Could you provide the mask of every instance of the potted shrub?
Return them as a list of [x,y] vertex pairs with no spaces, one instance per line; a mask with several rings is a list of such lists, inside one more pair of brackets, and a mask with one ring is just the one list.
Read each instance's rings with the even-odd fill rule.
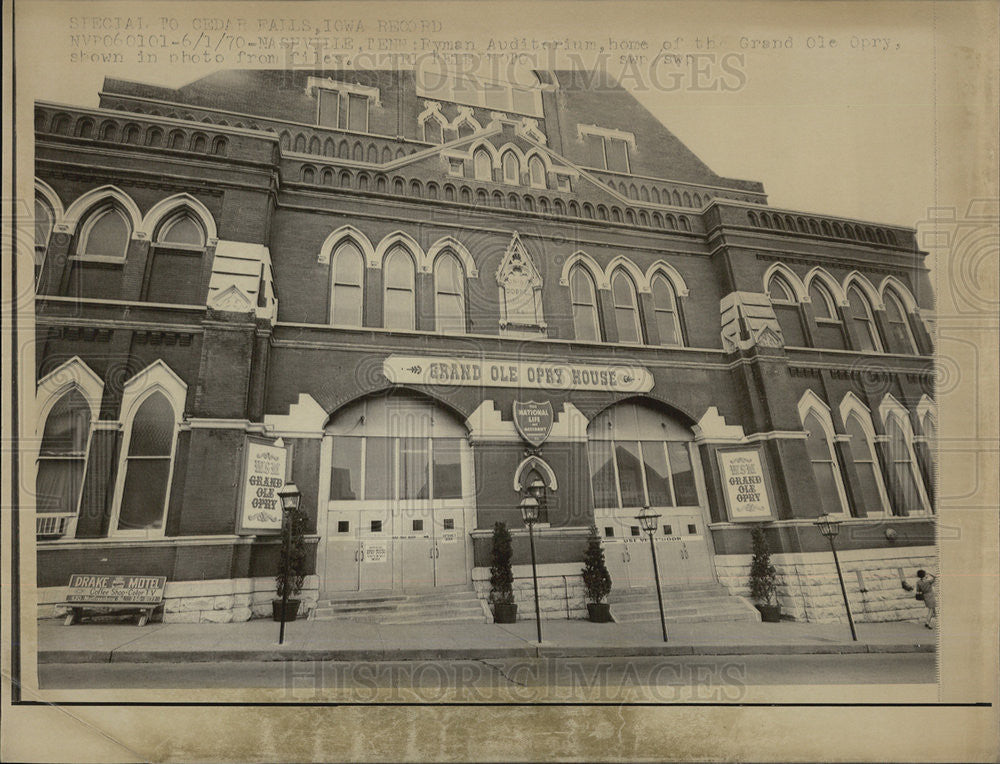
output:
[[584,557],[585,566],[582,571],[582,576],[586,594],[589,620],[593,622],[607,623],[612,621],[609,604],[603,601],[611,591],[612,581],[606,566],[604,552],[596,527],[592,527]]
[[517,606],[514,600],[512,564],[512,543],[510,533],[504,522],[496,522],[493,531],[492,554],[490,572],[490,586],[489,601],[492,607],[495,623],[512,623],[516,622]]
[[283,525],[281,538],[282,542],[279,557],[278,573],[275,578],[276,588],[276,597],[272,602],[272,613],[274,621],[282,621],[282,600],[287,591],[288,598],[284,621],[295,621],[301,601],[296,597],[301,591],[306,573],[306,550],[305,537],[308,520],[307,516],[301,508],[297,507],[288,512],[288,516]]
[[776,585],[776,570],[771,561],[769,550],[762,525],[756,525],[752,530],[752,542],[753,552],[748,583],[751,597],[761,615],[762,621],[769,622],[780,622],[780,605],[777,600]]

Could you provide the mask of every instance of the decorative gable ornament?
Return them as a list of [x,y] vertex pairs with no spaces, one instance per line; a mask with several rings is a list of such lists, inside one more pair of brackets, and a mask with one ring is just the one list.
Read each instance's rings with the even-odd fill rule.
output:
[[529,336],[544,335],[546,326],[543,319],[541,297],[542,277],[515,230],[496,274],[496,279],[500,292],[500,308],[501,312],[500,327],[503,334],[510,336]]
[[214,310],[225,312],[229,312],[244,313],[253,311],[254,306],[249,296],[240,289],[234,284],[226,289],[222,290],[213,296],[208,303],[208,307]]

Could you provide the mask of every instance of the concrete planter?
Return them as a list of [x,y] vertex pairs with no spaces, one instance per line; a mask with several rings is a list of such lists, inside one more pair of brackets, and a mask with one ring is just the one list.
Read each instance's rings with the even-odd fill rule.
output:
[[776,623],[781,621],[781,609],[780,605],[755,604],[755,608],[760,612],[762,622]]
[[493,605],[494,623],[506,624],[515,623],[517,614],[517,604],[513,603],[497,603]]
[[274,599],[272,602],[272,617],[275,622],[290,622],[296,620],[297,615],[301,601],[297,599],[289,599],[285,604],[284,618],[282,618],[282,599]]
[[612,622],[609,603],[587,603],[588,617],[591,622],[602,623],[607,623]]

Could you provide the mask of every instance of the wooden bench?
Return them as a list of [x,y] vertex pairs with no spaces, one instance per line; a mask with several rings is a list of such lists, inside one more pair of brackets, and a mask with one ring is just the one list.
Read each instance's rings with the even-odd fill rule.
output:
[[64,625],[69,626],[88,616],[113,612],[118,614],[138,616],[137,626],[144,626],[152,616],[155,610],[161,607],[166,580],[164,576],[111,575],[94,574],[72,574],[66,600],[57,604],[70,609],[64,620]]

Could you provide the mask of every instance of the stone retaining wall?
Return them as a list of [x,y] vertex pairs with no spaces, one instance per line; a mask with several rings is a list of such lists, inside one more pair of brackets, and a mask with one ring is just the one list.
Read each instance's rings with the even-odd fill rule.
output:
[[[162,619],[164,623],[219,623],[242,622],[255,618],[271,618],[271,603],[275,596],[274,577],[258,578],[220,579],[201,581],[167,582],[164,592]],[[38,618],[62,617],[67,611],[67,607],[56,604],[65,600],[66,587],[49,587],[38,590]],[[305,617],[316,605],[319,593],[318,575],[307,576],[298,599],[302,601],[298,617]]]
[[[573,564],[538,565],[538,583],[539,607],[542,620],[565,619],[587,619],[585,591],[581,574],[582,564]],[[518,606],[517,620],[535,620],[533,583],[530,566],[513,566],[515,602]],[[473,568],[473,581],[478,597],[488,606],[489,586],[489,568]]]
[[[922,568],[933,574],[937,572],[937,553],[934,547],[905,547],[897,549],[850,550],[838,553],[852,614],[856,622],[904,621],[922,619],[926,616],[925,605],[901,587],[901,575],[912,587],[916,582],[916,571]],[[800,554],[772,554],[772,563],[778,572],[778,597],[783,615],[797,621],[818,622],[847,622],[846,614],[832,554],[828,552]],[[719,579],[733,594],[748,596],[747,582],[751,555],[716,555],[715,562]]]

